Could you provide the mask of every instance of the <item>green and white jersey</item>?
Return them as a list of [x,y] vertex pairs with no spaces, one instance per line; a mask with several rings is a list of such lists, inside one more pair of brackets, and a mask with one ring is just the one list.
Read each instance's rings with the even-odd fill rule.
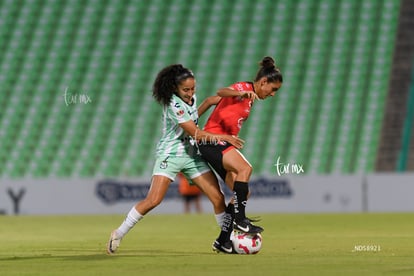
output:
[[163,118],[162,116],[163,123],[162,136],[157,146],[156,153],[157,157],[164,156],[175,156],[192,157],[196,155],[196,151],[191,137],[185,133],[185,131],[178,124],[183,123],[193,120],[197,126],[198,122],[198,114],[195,94],[193,97],[193,105],[191,106],[184,102],[182,99],[175,95],[173,95],[171,102],[168,106],[164,106],[163,111]]

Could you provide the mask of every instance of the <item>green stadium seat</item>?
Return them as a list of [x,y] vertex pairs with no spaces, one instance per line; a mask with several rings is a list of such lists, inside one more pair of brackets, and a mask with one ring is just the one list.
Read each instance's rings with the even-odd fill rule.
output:
[[[150,177],[154,159],[155,146],[161,131],[161,107],[152,100],[151,85],[160,67],[179,62],[191,68],[196,73],[199,103],[219,88],[240,80],[253,80],[257,68],[256,64],[264,55],[272,55],[283,72],[285,81],[282,89],[273,99],[257,103],[240,134],[246,141],[244,153],[254,167],[254,174],[274,174],[276,158],[305,164],[310,173],[336,173],[373,172],[388,80],[382,72],[390,69],[398,21],[399,1],[332,1],[328,0],[308,1],[237,1],[237,5],[229,1],[169,1],[167,5],[164,0],[144,1],[62,1],[46,0],[42,1],[3,1],[0,6],[0,142],[0,177],[46,177],[141,176]],[[66,106],[63,96],[65,89],[78,94],[85,93],[92,97],[92,104]]]

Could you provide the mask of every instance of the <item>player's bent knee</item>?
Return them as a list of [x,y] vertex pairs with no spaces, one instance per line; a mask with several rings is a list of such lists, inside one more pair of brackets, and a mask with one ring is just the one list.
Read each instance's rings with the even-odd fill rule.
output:
[[246,179],[246,182],[249,179],[252,173],[252,168],[251,166],[246,164],[246,165],[241,166],[237,171],[237,178],[241,178]]

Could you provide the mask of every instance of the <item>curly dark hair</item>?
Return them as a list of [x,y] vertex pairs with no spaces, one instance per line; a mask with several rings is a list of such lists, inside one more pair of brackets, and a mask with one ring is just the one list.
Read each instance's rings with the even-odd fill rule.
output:
[[193,72],[187,68],[183,67],[183,65],[179,64],[174,64],[166,67],[161,70],[158,74],[154,82],[153,87],[153,96],[158,103],[165,106],[170,104],[173,94],[177,94],[178,85],[183,81],[189,78],[195,78]]
[[258,71],[256,75],[255,81],[259,81],[262,77],[266,77],[268,82],[275,82],[280,81],[278,82],[283,82],[283,77],[281,72],[279,68],[276,67],[275,62],[273,58],[269,56],[265,56],[262,60],[259,64],[260,64],[260,68]]

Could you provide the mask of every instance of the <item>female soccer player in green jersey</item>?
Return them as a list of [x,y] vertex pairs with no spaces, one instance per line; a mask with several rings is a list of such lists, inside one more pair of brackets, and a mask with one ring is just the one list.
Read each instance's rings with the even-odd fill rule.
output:
[[180,171],[202,190],[213,204],[216,220],[220,227],[222,226],[225,212],[225,203],[224,196],[220,189],[217,179],[205,161],[197,153],[195,141],[199,140],[218,141],[225,141],[240,149],[243,145],[244,141],[232,135],[215,135],[199,129],[197,125],[198,117],[195,94],[196,88],[196,81],[192,72],[180,64],[175,64],[162,69],[158,74],[153,86],[153,98],[163,106],[163,133],[156,150],[156,159],[150,188],[145,198],[132,207],[122,224],[111,233],[107,248],[109,254],[115,253],[122,239],[135,224],[139,221],[151,210],[161,203],[171,183]]

